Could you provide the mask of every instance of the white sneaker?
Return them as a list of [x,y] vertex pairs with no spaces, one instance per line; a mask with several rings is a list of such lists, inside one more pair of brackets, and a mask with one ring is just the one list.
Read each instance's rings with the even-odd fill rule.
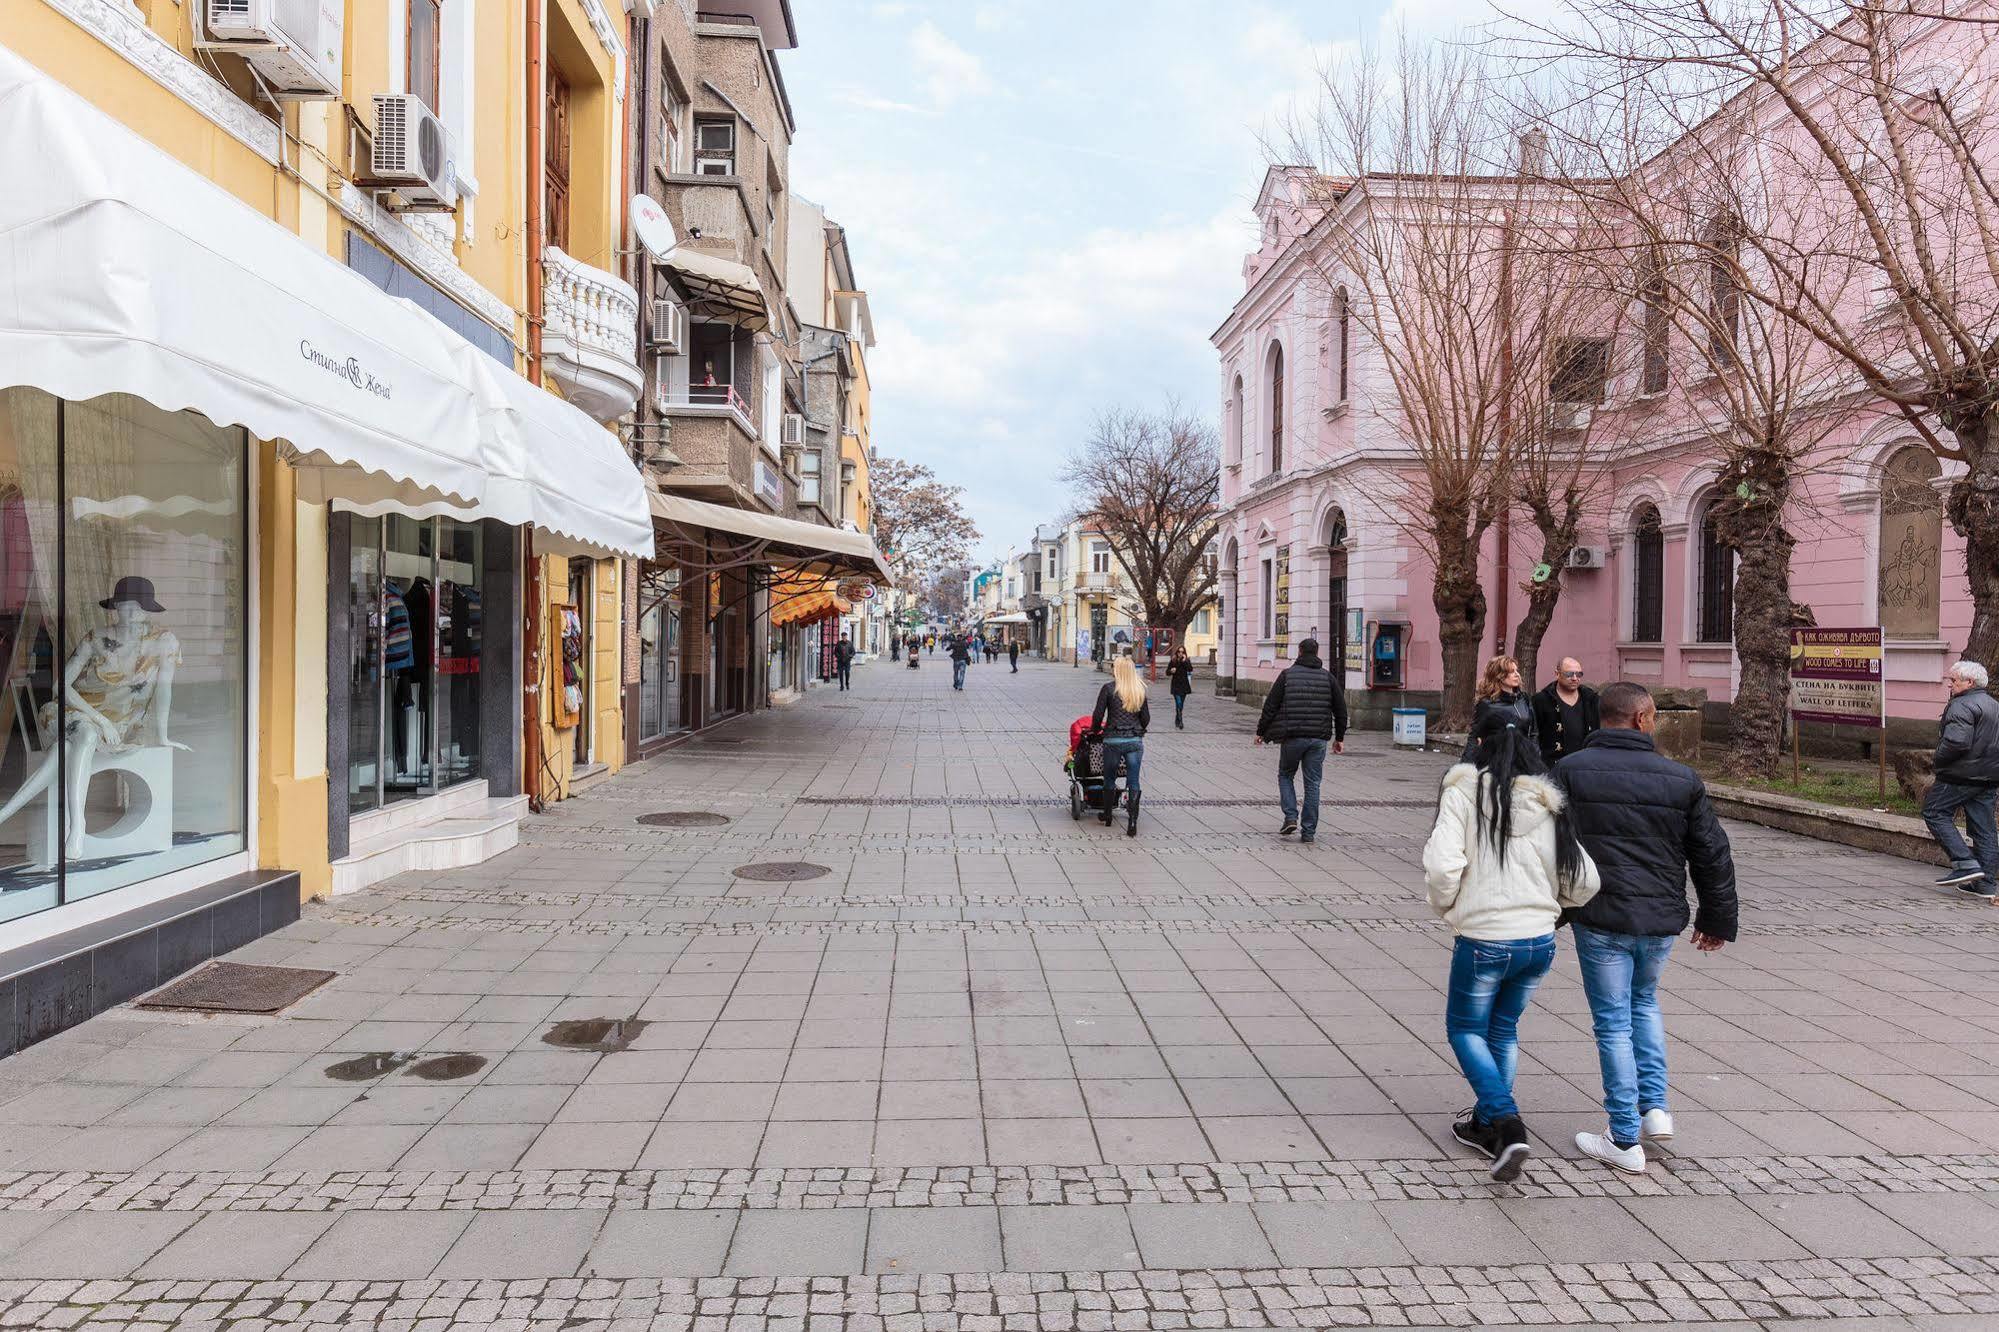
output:
[[1666,1109],[1656,1107],[1645,1112],[1642,1121],[1641,1138],[1658,1141],[1670,1141],[1674,1136],[1674,1126],[1672,1117]]
[[1621,1148],[1607,1135],[1592,1133],[1578,1133],[1575,1137],[1576,1146],[1586,1155],[1610,1165],[1616,1169],[1627,1173],[1642,1174],[1646,1171],[1646,1158],[1642,1146],[1635,1144],[1628,1148]]

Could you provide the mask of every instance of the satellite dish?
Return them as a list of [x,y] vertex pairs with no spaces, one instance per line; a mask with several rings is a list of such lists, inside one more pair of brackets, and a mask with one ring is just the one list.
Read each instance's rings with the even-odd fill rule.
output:
[[655,260],[663,259],[678,246],[678,240],[674,228],[660,204],[648,194],[633,195],[629,208],[632,230],[637,243]]

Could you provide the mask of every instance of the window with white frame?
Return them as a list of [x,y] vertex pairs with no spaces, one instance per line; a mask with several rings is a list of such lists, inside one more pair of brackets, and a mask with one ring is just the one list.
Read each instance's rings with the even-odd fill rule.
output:
[[695,118],[695,172],[702,175],[733,176],[737,174],[736,157],[736,127],[733,117],[704,116]]
[[688,170],[687,157],[690,105],[669,64],[662,79],[660,112],[659,167],[670,173],[682,173]]
[[1111,566],[1111,551],[1107,542],[1093,542],[1091,548],[1091,573],[1109,574]]
[[815,451],[805,451],[798,458],[799,478],[799,501],[804,504],[815,504],[819,502],[821,493],[821,456]]

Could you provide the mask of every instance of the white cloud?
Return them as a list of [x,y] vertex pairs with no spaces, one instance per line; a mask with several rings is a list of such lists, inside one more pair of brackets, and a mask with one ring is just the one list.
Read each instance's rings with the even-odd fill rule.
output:
[[909,38],[910,54],[932,104],[939,108],[947,107],[961,99],[982,96],[992,90],[992,82],[980,59],[952,40],[928,19],[916,25]]

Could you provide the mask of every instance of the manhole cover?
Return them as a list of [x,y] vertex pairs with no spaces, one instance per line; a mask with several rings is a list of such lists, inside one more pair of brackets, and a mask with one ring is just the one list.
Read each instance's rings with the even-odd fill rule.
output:
[[430,1081],[450,1081],[470,1076],[486,1066],[487,1058],[467,1053],[455,1053],[425,1058],[407,1068],[407,1075]]
[[740,866],[731,871],[736,878],[745,880],[771,882],[796,882],[816,879],[828,875],[831,871],[829,867],[808,862],[766,862]]
[[605,1053],[623,1052],[650,1023],[646,1020],[634,1018],[599,1018],[566,1020],[555,1023],[542,1037],[543,1043],[560,1048]]
[[729,816],[705,811],[666,811],[639,815],[636,819],[637,823],[647,826],[688,828],[693,827],[714,827],[727,825],[731,820]]
[[325,1076],[339,1081],[352,1082],[368,1081],[384,1076],[409,1063],[414,1056],[392,1052],[372,1052],[343,1060],[328,1066],[324,1071]]
[[287,1007],[336,976],[333,971],[214,962],[145,997],[135,1006],[147,1009],[254,1013],[275,1013]]

